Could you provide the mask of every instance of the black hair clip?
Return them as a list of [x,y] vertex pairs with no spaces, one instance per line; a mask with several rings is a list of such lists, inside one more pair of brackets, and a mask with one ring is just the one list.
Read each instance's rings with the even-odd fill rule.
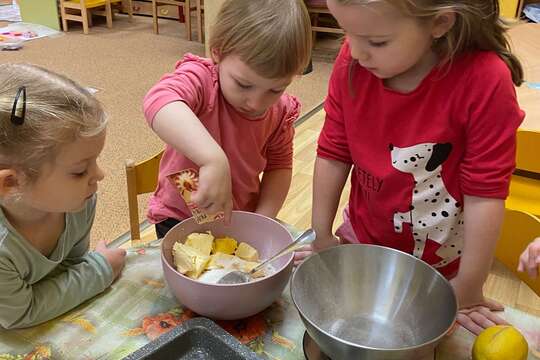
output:
[[[26,110],[26,88],[27,87],[23,86],[19,88],[15,97],[11,114],[11,122],[15,125],[21,125],[24,123]],[[22,93],[22,101],[19,101],[21,96]]]

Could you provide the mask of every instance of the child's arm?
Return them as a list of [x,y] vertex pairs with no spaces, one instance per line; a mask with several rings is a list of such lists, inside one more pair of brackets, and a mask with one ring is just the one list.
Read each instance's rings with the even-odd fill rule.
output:
[[191,197],[195,203],[209,213],[216,213],[220,211],[225,211],[225,222],[229,220],[232,209],[232,200],[231,179],[229,165],[226,154],[212,137],[191,109],[184,102],[176,101],[164,106],[157,112],[153,120],[153,129],[162,140],[173,147],[199,166],[199,190]]
[[264,172],[261,183],[260,194],[258,204],[255,212],[272,218],[276,217],[286,198],[291,184],[292,174],[292,169],[277,169]]
[[337,244],[337,240],[333,234],[332,230],[342,191],[350,171],[351,165],[339,161],[326,159],[318,156],[315,163],[313,186],[312,225],[312,226],[318,236],[313,244],[314,250],[320,250]]
[[463,310],[458,317],[458,322],[473,333],[477,334],[484,328],[497,324],[506,323],[490,311],[494,310],[502,310],[501,306],[492,302],[488,302],[483,298],[482,288],[490,270],[504,214],[504,200],[466,196],[464,196],[464,222],[465,230],[464,247],[458,274],[451,282],[458,299],[459,308]]
[[522,272],[526,271],[531,278],[535,279],[539,275],[540,259],[540,237],[538,237],[529,245],[521,255],[519,260],[518,271]]
[[[0,261],[0,316],[0,326],[7,329],[14,328],[23,328],[39,324],[54,318],[68,311],[103,291],[110,286],[113,280],[113,272],[105,257],[95,253],[89,253],[71,263],[67,262],[39,281],[32,283],[32,278],[39,269],[32,269],[32,265],[24,262],[28,259],[10,259],[10,261]],[[19,268],[28,268],[29,274],[19,274]]]

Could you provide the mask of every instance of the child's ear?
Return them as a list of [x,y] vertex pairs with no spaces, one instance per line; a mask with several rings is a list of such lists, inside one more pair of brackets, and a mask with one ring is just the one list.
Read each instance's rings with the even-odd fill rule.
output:
[[17,172],[13,169],[0,169],[0,197],[6,197],[15,192],[19,187],[20,183]]
[[221,57],[217,49],[213,48],[215,49],[211,49],[211,55],[212,59],[216,64],[220,62],[220,59]]
[[432,31],[432,35],[434,39],[439,39],[445,35],[451,30],[455,23],[456,19],[456,13],[452,11],[447,11],[437,14],[434,20]]

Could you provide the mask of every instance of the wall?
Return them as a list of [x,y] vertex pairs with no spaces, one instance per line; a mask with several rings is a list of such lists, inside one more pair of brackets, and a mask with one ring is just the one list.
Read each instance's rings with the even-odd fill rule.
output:
[[56,0],[18,0],[23,23],[24,22],[39,24],[44,25],[57,30],[60,30],[59,21],[59,17]]

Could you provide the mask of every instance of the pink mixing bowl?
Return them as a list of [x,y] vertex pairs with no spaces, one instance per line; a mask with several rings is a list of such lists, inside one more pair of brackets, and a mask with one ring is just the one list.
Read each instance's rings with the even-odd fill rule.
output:
[[219,320],[231,320],[244,318],[256,314],[271,305],[282,293],[291,275],[293,264],[293,254],[283,256],[272,263],[275,272],[269,276],[245,284],[207,284],[192,279],[179,273],[174,266],[172,254],[173,245],[177,241],[184,242],[189,233],[211,231],[215,237],[229,236],[235,238],[239,242],[246,242],[258,250],[261,259],[266,259],[273,255],[294,240],[287,229],[279,223],[267,217],[253,213],[238,211],[233,211],[231,223],[228,227],[221,221],[199,225],[191,218],[187,219],[173,227],[162,240],[162,263],[165,279],[171,291],[180,303],[200,315]]

